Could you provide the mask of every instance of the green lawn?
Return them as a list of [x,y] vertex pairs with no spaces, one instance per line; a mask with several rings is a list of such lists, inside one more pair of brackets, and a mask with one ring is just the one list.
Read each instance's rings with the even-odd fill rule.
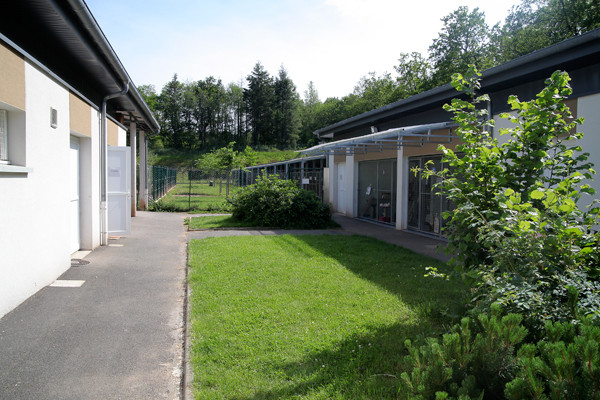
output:
[[211,216],[191,217],[189,223],[189,229],[194,230],[208,229],[223,228],[229,228],[252,227],[248,223],[235,219],[230,215],[223,216],[219,215],[220,216]]
[[371,238],[339,235],[285,235],[213,238],[191,241],[189,245],[190,322],[191,358],[194,377],[193,390],[196,399],[369,399],[396,398],[405,339],[442,332],[443,326],[453,322],[446,316],[461,309],[461,288],[458,283],[423,277],[426,266],[436,266],[442,270],[447,269],[440,262]]
[[[177,211],[181,212],[185,211],[198,212],[224,212],[228,210],[228,206],[226,202],[226,188],[224,184],[220,195],[218,181],[215,186],[210,186],[206,183],[178,184],[161,199],[157,202],[151,205],[151,209],[157,211]],[[230,185],[230,197],[238,188]]]

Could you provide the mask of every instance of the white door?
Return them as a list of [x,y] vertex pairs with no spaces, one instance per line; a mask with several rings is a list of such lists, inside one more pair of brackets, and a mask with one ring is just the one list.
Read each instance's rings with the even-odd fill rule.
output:
[[337,201],[336,210],[341,213],[346,214],[345,203],[345,189],[344,182],[345,166],[345,162],[337,163]]
[[130,147],[116,147],[108,146],[108,160],[107,164],[108,168],[108,232],[111,235],[126,235],[130,233],[131,214],[130,173]]
[[71,137],[69,155],[69,197],[70,201],[69,208],[69,224],[70,228],[69,241],[69,249],[71,253],[80,250],[80,203],[79,199],[80,195],[79,190],[80,186],[79,171],[79,141],[76,137]]

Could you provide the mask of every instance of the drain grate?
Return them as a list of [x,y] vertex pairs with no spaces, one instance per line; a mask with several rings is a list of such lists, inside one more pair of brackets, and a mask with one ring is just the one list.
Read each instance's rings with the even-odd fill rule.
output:
[[75,259],[71,259],[71,267],[77,267],[87,265],[91,262],[83,259],[77,259],[73,258]]

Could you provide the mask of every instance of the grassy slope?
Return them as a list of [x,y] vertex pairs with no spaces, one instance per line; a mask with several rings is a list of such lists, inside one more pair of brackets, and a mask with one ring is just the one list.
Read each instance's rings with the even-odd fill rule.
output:
[[326,399],[367,399],[396,398],[405,339],[440,332],[443,324],[450,322],[441,316],[448,309],[458,308],[461,302],[460,288],[454,283],[423,277],[425,266],[434,265],[444,269],[438,262],[374,239],[356,236],[286,236],[215,238],[193,241],[189,244],[191,301],[190,330],[195,399],[233,398],[238,399],[289,398]]
[[[154,165],[167,166],[173,168],[194,168],[194,162],[204,153],[199,151],[188,151],[172,149],[159,149],[157,150],[152,150],[149,155],[149,164]],[[256,164],[262,164],[282,161],[299,157],[299,153],[292,150],[278,151],[280,150],[275,150],[271,151],[265,151],[257,152],[257,160]]]

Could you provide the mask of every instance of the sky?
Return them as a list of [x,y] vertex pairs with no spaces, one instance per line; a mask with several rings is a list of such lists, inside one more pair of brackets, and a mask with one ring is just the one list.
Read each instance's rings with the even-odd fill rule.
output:
[[272,76],[277,76],[282,65],[297,87],[298,93],[303,97],[310,81],[314,83],[321,100],[331,97],[342,97],[351,93],[361,77],[373,72],[379,75],[388,72],[394,76],[400,53],[420,52],[426,57],[427,50],[442,28],[441,18],[463,5],[484,11],[489,27],[503,20],[516,0],[242,0],[84,0],[136,86],[152,84],[158,92],[177,73],[179,81],[197,81],[211,76],[221,79],[225,85],[232,82],[245,85],[247,77],[259,61]]

